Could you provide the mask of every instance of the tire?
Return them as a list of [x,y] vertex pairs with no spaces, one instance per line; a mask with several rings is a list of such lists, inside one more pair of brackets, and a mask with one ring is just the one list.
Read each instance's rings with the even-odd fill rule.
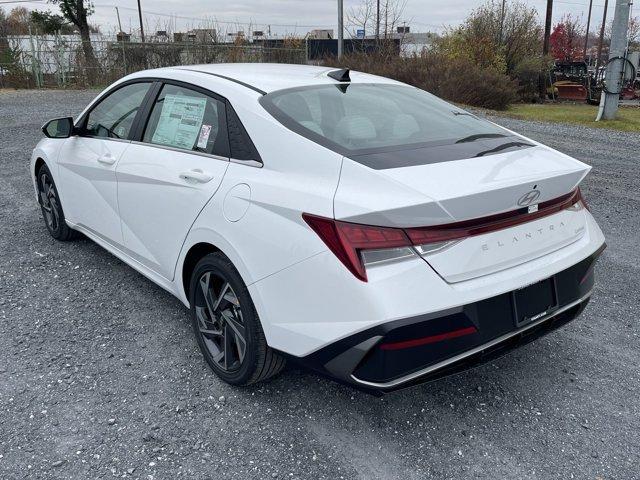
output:
[[[285,359],[267,345],[258,315],[247,288],[239,274],[229,259],[223,253],[217,252],[205,256],[197,264],[190,279],[190,312],[195,336],[202,353],[211,369],[226,383],[239,386],[249,385],[266,379],[279,373],[285,366]],[[210,293],[207,298],[205,292]]]
[[78,238],[80,233],[70,228],[66,223],[63,209],[61,204],[56,186],[50,171],[46,164],[40,167],[36,175],[36,179],[39,196],[38,197],[46,227],[52,237],[60,241],[68,241]]

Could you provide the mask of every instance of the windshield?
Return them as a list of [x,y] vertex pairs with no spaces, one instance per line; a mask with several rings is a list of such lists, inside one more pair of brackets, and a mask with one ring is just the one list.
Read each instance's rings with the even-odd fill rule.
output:
[[305,87],[276,91],[263,97],[260,102],[269,112],[288,128],[310,139],[344,154],[363,154],[417,147],[450,145],[511,136],[510,132],[479,118],[420,89],[408,86],[384,84],[341,84]]

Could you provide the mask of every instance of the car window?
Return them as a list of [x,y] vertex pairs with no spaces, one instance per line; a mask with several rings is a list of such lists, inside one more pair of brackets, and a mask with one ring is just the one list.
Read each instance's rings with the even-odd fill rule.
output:
[[143,142],[229,157],[229,144],[226,123],[225,103],[210,96],[181,86],[166,84],[162,89],[153,106],[143,137]]
[[93,136],[124,139],[128,138],[133,122],[138,111],[151,84],[150,82],[141,82],[127,85],[117,90],[98,103],[91,111],[88,116],[86,127],[86,134]]
[[327,85],[289,89],[273,92],[261,98],[262,105],[287,127],[322,144],[339,147],[343,151],[354,153],[365,151],[369,152],[394,147],[410,147],[420,145],[452,144],[459,141],[465,142],[471,136],[479,138],[507,137],[509,132],[464,111],[422,90],[408,86],[376,84],[352,84],[348,86],[340,85]]
[[229,137],[231,156],[234,160],[252,160],[261,163],[263,162],[255,146],[231,104],[227,103],[227,121]]

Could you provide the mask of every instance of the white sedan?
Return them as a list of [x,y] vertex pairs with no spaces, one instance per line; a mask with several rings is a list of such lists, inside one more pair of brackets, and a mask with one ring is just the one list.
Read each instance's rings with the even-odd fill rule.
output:
[[246,385],[271,377],[291,358],[337,380],[376,393],[435,379],[485,361],[569,322],[583,310],[594,288],[593,267],[605,240],[581,195],[579,187],[590,166],[475,116],[424,91],[393,80],[357,72],[321,67],[266,64],[227,64],[167,68],[134,73],[109,86],[75,119],[59,118],[42,127],[46,137],[32,151],[31,174],[48,231],[55,239],[70,240],[80,232],[180,299],[190,309],[195,336],[208,364],[226,383]]

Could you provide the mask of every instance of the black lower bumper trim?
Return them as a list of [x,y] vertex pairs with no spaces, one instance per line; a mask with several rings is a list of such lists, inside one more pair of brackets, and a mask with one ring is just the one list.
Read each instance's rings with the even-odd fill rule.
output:
[[[594,284],[593,267],[604,246],[586,259],[546,280],[547,284],[542,286],[534,285],[528,291],[518,290],[460,307],[421,316],[389,322],[358,333],[334,343],[306,357],[297,359],[302,364],[342,382],[373,393],[386,392],[433,380],[462,371],[491,360],[556,329],[576,318],[587,304]],[[529,318],[519,317],[517,312],[536,304],[554,303],[542,312]],[[448,335],[447,332],[465,332],[465,335]],[[415,341],[426,337],[427,341]],[[538,312],[534,306],[532,313]]]
[[590,296],[589,296],[561,311],[505,336],[450,358],[417,372],[387,382],[377,383],[360,379],[352,375],[353,381],[365,387],[387,391],[408,387],[415,384],[428,382],[473,368],[489,361],[494,360],[521,346],[526,344],[559,328],[577,317],[588,304]]

